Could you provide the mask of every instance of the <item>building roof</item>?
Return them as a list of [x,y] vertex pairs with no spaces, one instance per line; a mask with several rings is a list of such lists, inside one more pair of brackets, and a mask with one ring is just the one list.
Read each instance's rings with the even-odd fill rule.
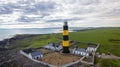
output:
[[26,53],[30,53],[36,50],[32,48],[26,48],[28,49],[24,49],[22,50]]
[[75,50],[80,51],[86,51],[86,50],[82,48],[78,48]]
[[96,45],[89,45],[88,47],[96,48]]
[[38,51],[35,51],[31,53],[32,57],[40,55],[42,55],[42,52]]
[[85,50],[86,49],[80,48],[76,48],[75,52],[76,51],[85,52],[86,53],[90,53]]
[[52,43],[47,45],[44,47],[52,50],[61,50],[62,48],[62,47],[61,43]]
[[50,43],[52,44],[48,44],[48,46],[58,47],[61,46],[61,43]]

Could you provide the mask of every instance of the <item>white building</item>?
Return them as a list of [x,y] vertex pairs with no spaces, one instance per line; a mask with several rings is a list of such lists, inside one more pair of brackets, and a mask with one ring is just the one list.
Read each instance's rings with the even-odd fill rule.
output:
[[42,58],[43,56],[43,54],[42,53],[38,51],[34,51],[34,52],[29,53],[29,57],[33,59],[38,60]]
[[89,51],[88,53],[85,49],[81,48],[76,48],[71,52],[74,54],[84,56],[89,56]]
[[91,45],[87,47],[87,51],[90,52],[95,52],[97,49],[95,45]]
[[61,43],[53,43],[46,45],[45,48],[55,51],[59,51],[63,48],[62,47]]

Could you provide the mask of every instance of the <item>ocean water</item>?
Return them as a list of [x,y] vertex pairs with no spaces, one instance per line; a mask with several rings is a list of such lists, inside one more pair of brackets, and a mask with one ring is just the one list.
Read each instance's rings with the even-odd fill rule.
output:
[[4,29],[0,28],[0,41],[6,39],[6,38],[10,38],[18,34],[45,34],[56,33],[60,33],[62,29],[58,28],[30,28],[26,29],[28,28],[16,29]]

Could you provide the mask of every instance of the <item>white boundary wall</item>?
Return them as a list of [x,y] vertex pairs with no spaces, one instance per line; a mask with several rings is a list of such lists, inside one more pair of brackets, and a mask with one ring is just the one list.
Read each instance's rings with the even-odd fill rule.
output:
[[[41,61],[40,61],[33,59],[29,57],[29,54],[27,54],[21,50],[20,49],[20,54],[21,54],[25,56],[33,61],[34,61],[41,64],[51,67],[58,67],[60,66],[52,65]],[[72,62],[61,66],[59,67],[65,67],[71,66],[78,63],[82,62],[83,63],[87,63],[83,61],[82,61],[85,57],[84,55],[81,59],[75,62]],[[89,63],[86,64],[94,64],[94,55],[93,58],[93,62]],[[98,48],[100,44],[98,44],[96,48],[98,49]],[[95,51],[94,54],[95,56]],[[96,51],[97,51],[97,50],[96,49]]]
[[[51,67],[58,67],[60,66],[52,65],[51,64],[45,63],[41,61],[36,60],[29,57],[29,54],[27,54],[21,50],[20,49],[20,54],[21,54],[35,62],[45,65]],[[59,67],[65,67],[71,66],[75,64],[82,62],[81,61],[84,57],[84,55],[81,59],[75,62],[72,62],[61,66]]]

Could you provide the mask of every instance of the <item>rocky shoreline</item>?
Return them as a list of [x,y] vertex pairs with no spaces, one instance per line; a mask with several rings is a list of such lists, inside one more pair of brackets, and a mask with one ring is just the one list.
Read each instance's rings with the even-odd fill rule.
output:
[[40,64],[34,62],[21,55],[19,52],[19,50],[23,49],[25,47],[22,47],[16,42],[23,39],[30,38],[40,35],[41,34],[26,34],[22,35],[16,35],[15,37],[7,39],[5,39],[2,41],[0,41],[0,67],[47,67]]

